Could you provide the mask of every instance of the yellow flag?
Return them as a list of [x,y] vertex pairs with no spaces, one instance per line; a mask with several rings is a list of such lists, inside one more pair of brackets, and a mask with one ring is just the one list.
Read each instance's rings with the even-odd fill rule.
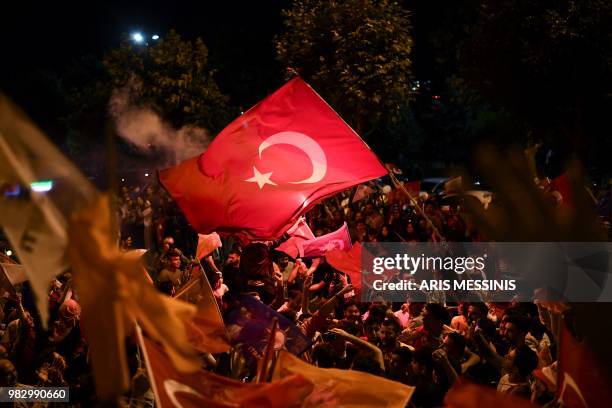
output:
[[95,188],[80,172],[48,139],[44,134],[29,121],[27,117],[0,93],[0,191],[6,186],[15,186],[14,194],[10,195],[0,194],[0,224],[18,256],[35,294],[43,325],[47,324],[49,284],[54,277],[69,267],[65,259],[67,242],[67,220],[71,213],[92,202],[96,194]]
[[380,407],[393,408],[405,408],[414,391],[414,387],[409,386],[377,376],[353,370],[327,369],[316,367],[307,363],[295,356],[287,352],[280,353],[273,376],[273,381],[287,377],[297,373],[314,383],[315,387],[310,399],[316,398],[316,394],[326,395],[325,399],[335,402],[334,406],[346,408]]
[[179,371],[194,371],[199,368],[194,349],[189,343],[185,324],[195,316],[196,309],[193,305],[162,295],[149,283],[143,273],[140,258],[120,251],[112,239],[112,221],[108,195],[103,195],[93,205],[74,214],[69,223],[69,233],[68,254],[73,268],[76,287],[82,305],[85,334],[89,342],[98,397],[103,400],[114,399],[128,388],[129,381],[124,344],[126,332],[132,328],[133,322],[138,321],[149,336],[162,343],[170,359]]

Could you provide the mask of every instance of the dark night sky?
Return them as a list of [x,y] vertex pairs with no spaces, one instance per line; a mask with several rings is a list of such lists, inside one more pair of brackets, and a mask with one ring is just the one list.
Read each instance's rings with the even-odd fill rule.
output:
[[[94,2],[22,2],[10,12],[4,13],[0,30],[0,47],[2,54],[0,88],[20,101],[26,97],[23,85],[34,72],[45,70],[61,73],[64,66],[74,59],[86,54],[102,55],[104,51],[120,43],[122,36],[134,31],[141,31],[150,35],[157,32],[161,35],[172,27],[183,37],[191,39],[201,36],[209,49],[209,55],[212,65],[219,70],[217,76],[223,91],[230,94],[236,104],[254,102],[281,83],[279,68],[274,60],[273,37],[279,30],[281,25],[280,10],[291,3],[287,0],[273,0],[264,2],[211,2],[141,1],[125,3],[114,1]],[[250,98],[251,93],[259,94],[259,98],[243,101]],[[244,84],[260,89],[244,90]]]
[[3,18],[0,27],[0,49],[2,53],[0,68],[0,88],[22,103],[33,97],[31,88],[23,85],[34,73],[44,70],[61,73],[64,66],[74,59],[86,54],[102,55],[104,51],[119,44],[123,35],[139,30],[148,34],[157,33],[161,34],[174,27],[184,38],[202,37],[208,47],[212,65],[218,69],[217,77],[223,92],[230,94],[233,103],[250,105],[276,88],[282,81],[281,71],[274,59],[273,36],[281,30],[280,10],[290,6],[291,0],[267,0],[263,2],[245,1],[189,1],[141,1],[121,2],[117,1],[79,2],[66,1],[44,2],[23,1],[14,3],[11,11],[3,11]]

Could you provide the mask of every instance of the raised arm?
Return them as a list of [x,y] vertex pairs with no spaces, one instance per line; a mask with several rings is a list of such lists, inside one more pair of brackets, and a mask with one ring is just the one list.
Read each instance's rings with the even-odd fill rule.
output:
[[384,372],[385,366],[383,354],[380,348],[369,342],[350,334],[343,330],[338,328],[334,328],[329,331],[335,333],[356,346],[372,351],[380,367]]

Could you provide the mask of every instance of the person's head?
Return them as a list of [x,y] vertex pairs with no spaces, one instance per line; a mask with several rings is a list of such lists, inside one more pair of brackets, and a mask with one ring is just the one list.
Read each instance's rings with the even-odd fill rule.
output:
[[369,317],[364,324],[364,329],[366,337],[369,342],[374,344],[378,343],[380,327],[380,322],[377,318]]
[[482,318],[486,318],[488,314],[488,308],[485,303],[479,302],[470,303],[468,307],[468,317],[470,321],[475,322]]
[[354,302],[349,302],[345,305],[344,310],[344,319],[348,321],[356,321],[358,320],[360,316],[360,312],[358,307],[356,303]]
[[381,237],[386,238],[388,238],[390,235],[390,227],[387,225],[383,225],[381,229]]
[[415,229],[413,224],[412,223],[408,223],[406,226],[406,231],[410,236],[415,234]]
[[409,312],[409,307],[408,303],[403,303],[401,306],[400,310],[405,313]]
[[360,211],[359,211],[355,213],[355,221],[357,224],[364,221],[364,214]]
[[333,220],[337,223],[342,222],[344,218],[342,213],[338,210],[334,210],[333,215]]
[[391,354],[391,367],[393,371],[398,372],[404,372],[409,368],[412,361],[413,355],[411,350],[407,347],[396,347]]
[[510,314],[512,315],[507,315],[505,322],[503,336],[506,341],[511,344],[516,346],[520,345],[524,343],[525,336],[529,329],[529,321],[524,317]]
[[170,250],[167,255],[168,267],[169,269],[174,270],[179,269],[180,267],[181,262],[180,253],[176,250]]
[[409,310],[409,313],[411,317],[415,317],[420,316],[424,307],[425,303],[421,302],[410,302],[408,306]]
[[17,383],[17,371],[11,361],[7,359],[0,359],[0,387],[14,387]]
[[466,341],[465,337],[460,334],[456,332],[451,332],[444,338],[443,347],[445,352],[450,356],[454,356],[460,358],[463,356],[466,345]]
[[461,316],[467,317],[468,315],[469,303],[467,302],[459,302],[457,308],[457,314]]
[[382,346],[389,347],[396,345],[397,336],[400,331],[400,326],[396,318],[386,318],[381,324],[379,334],[380,343]]
[[356,229],[357,233],[361,236],[366,234],[367,232],[367,228],[366,224],[362,221],[361,221],[356,224]]
[[164,253],[169,251],[170,249],[174,248],[174,241],[173,237],[169,236],[168,236],[164,238],[162,242],[162,249]]
[[288,291],[288,305],[291,310],[298,311],[301,309],[302,295],[302,291],[297,289],[292,289]]
[[279,267],[283,269],[286,268],[289,263],[289,258],[287,255],[283,254],[278,258],[278,263]]
[[354,359],[352,363],[351,368],[353,370],[359,371],[375,375],[381,375],[383,374],[380,366],[378,362],[375,357],[371,354],[358,354]]
[[496,328],[495,323],[491,320],[487,318],[482,318],[477,322],[477,326],[481,329],[482,333],[487,340],[491,341],[495,338]]
[[239,267],[240,261],[240,251],[236,250],[232,250],[228,255],[228,257],[226,261],[226,265],[237,267]]
[[80,319],[81,313],[81,306],[73,299],[69,299],[62,304],[59,309],[58,315],[59,319],[63,322],[65,326],[69,327],[73,327],[77,325]]
[[538,366],[538,356],[531,348],[524,344],[514,349],[510,354],[509,357],[512,361],[511,375],[516,379],[526,380],[531,374]]
[[133,240],[131,236],[127,236],[124,240],[123,245],[124,249],[129,249],[131,248],[133,244]]
[[374,213],[374,208],[373,204],[369,203],[367,204],[366,205],[364,211],[365,215],[369,215],[368,216]]
[[313,351],[313,361],[315,366],[322,368],[333,368],[335,365],[336,354],[332,347],[329,344],[323,343],[316,346]]
[[449,317],[448,312],[445,307],[440,304],[436,303],[429,303],[424,306],[423,312],[423,325],[426,331],[434,335],[438,335],[442,332],[444,324],[448,321]]
[[420,376],[425,376],[429,377],[432,373],[433,365],[432,350],[426,347],[418,349],[413,353],[412,358],[411,365],[413,373]]

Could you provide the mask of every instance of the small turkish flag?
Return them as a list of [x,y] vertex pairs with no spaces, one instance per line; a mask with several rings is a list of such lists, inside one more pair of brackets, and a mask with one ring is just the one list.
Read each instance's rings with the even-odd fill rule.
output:
[[202,155],[160,172],[160,180],[181,208],[194,228],[204,234],[214,231],[224,234],[240,233],[251,239],[275,239],[281,236],[298,218],[321,199],[352,186],[385,175],[387,171],[374,154],[353,131],[307,83],[296,77],[231,123],[218,135]]

